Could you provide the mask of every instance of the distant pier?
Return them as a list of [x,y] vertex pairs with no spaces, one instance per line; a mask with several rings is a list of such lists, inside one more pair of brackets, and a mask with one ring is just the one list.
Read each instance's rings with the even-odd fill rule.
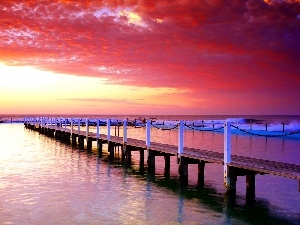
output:
[[[178,123],[174,128],[178,129],[178,146],[173,145],[151,142],[151,135],[150,128],[153,126],[150,120],[143,121],[146,127],[146,136],[144,141],[130,138],[127,138],[127,127],[130,123],[126,119],[114,125],[123,127],[123,137],[119,137],[119,129],[115,131],[115,135],[111,135],[111,128],[112,122],[110,118],[104,123],[97,119],[93,124],[96,128],[96,132],[90,132],[89,129],[91,123],[89,119],[75,122],[73,119],[59,118],[24,118],[24,124],[26,128],[40,132],[40,133],[57,139],[67,144],[71,144],[81,149],[86,147],[87,151],[91,151],[93,141],[97,142],[97,149],[99,157],[102,157],[103,149],[103,144],[107,144],[109,154],[113,159],[116,148],[121,149],[123,161],[129,164],[131,163],[131,151],[138,151],[140,155],[140,168],[144,168],[144,158],[145,150],[147,153],[147,169],[148,173],[154,173],[155,169],[155,157],[163,156],[165,163],[165,176],[169,175],[170,171],[170,157],[173,156],[177,157],[180,184],[185,186],[188,185],[188,164],[198,164],[198,186],[203,186],[205,181],[204,172],[206,163],[215,163],[223,165],[224,169],[224,184],[231,196],[235,199],[236,193],[236,182],[238,176],[246,176],[246,197],[249,202],[255,199],[255,176],[258,175],[268,174],[286,177],[298,180],[298,190],[300,193],[300,165],[286,163],[254,158],[235,155],[231,155],[231,128],[234,127],[231,122],[226,120],[222,129],[224,129],[224,153],[185,147],[184,144],[183,134],[185,127],[184,121],[178,121]],[[108,135],[100,134],[100,126],[105,126]]]

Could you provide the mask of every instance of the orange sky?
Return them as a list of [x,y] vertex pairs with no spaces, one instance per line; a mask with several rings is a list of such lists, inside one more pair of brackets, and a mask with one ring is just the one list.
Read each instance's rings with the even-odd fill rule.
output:
[[186,114],[300,114],[299,98],[300,94],[300,1],[262,1],[258,0],[238,1],[195,1],[191,0],[177,1],[140,1],[130,0],[118,1],[74,0],[62,1],[58,0],[48,1],[0,1],[0,114],[18,113],[47,114]]

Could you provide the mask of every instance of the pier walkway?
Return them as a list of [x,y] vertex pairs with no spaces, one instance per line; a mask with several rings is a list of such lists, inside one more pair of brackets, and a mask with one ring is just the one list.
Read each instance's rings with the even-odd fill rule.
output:
[[127,122],[123,120],[123,137],[115,136],[110,135],[110,127],[111,123],[108,118],[106,127],[107,131],[107,135],[99,134],[99,120],[96,125],[97,133],[89,132],[88,118],[85,123],[85,131],[81,131],[80,124],[76,125],[78,129],[74,129],[73,121],[70,125],[60,123],[56,124],[46,119],[36,118],[25,118],[25,127],[30,129],[39,131],[41,133],[79,147],[80,150],[85,148],[84,140],[86,140],[86,148],[89,152],[92,147],[92,142],[96,140],[98,153],[101,158],[102,154],[103,144],[108,144],[108,153],[113,157],[115,148],[121,146],[122,151],[122,159],[128,163],[131,161],[131,151],[140,151],[140,166],[144,168],[144,150],[148,152],[147,161],[148,172],[155,172],[155,157],[160,156],[164,156],[165,162],[165,174],[170,173],[170,156],[174,156],[178,157],[178,169],[181,185],[187,185],[188,181],[188,164],[198,164],[198,185],[201,186],[204,184],[204,171],[206,163],[216,163],[224,166],[224,184],[229,191],[235,196],[236,190],[236,184],[237,176],[246,176],[246,191],[247,199],[255,199],[255,175],[258,174],[262,175],[267,174],[286,177],[294,179],[298,179],[298,190],[300,193],[300,165],[286,163],[253,158],[235,155],[231,155],[231,131],[230,133],[231,126],[230,122],[225,122],[224,127],[224,153],[220,153],[212,151],[185,147],[183,145],[183,132],[184,128],[182,120],[178,125],[178,146],[173,145],[150,142],[150,121],[146,122],[146,141],[127,138]]

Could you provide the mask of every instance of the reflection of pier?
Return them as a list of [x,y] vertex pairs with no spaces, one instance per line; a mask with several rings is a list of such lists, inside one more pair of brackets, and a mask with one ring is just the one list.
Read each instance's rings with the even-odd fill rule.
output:
[[[224,184],[228,189],[231,196],[235,196],[236,190],[236,184],[237,176],[246,176],[246,195],[248,200],[254,199],[255,195],[255,174],[269,174],[291,178],[298,179],[300,192],[300,166],[291,164],[247,157],[231,155],[231,126],[230,122],[225,122],[224,131],[224,154],[211,151],[184,147],[183,144],[183,132],[184,128],[182,120],[178,125],[178,146],[152,142],[150,140],[150,129],[151,125],[150,121],[146,121],[146,141],[127,138],[127,121],[123,120],[123,137],[115,136],[111,136],[111,123],[109,119],[107,121],[107,135],[99,134],[100,125],[98,119],[96,125],[96,132],[89,132],[89,121],[87,120],[74,126],[72,120],[68,127],[59,120],[54,120],[60,122],[52,124],[52,120],[42,118],[38,119],[31,119],[26,118],[25,121],[25,127],[32,129],[37,130],[41,133],[55,138],[78,147],[80,149],[84,149],[86,144],[86,149],[91,152],[93,141],[96,141],[97,145],[98,154],[101,158],[102,154],[103,144],[107,144],[110,157],[114,158],[115,150],[121,148],[122,160],[130,165],[132,151],[139,151],[140,155],[140,167],[144,169],[144,152],[146,149],[148,153],[147,160],[147,168],[149,173],[154,173],[155,169],[155,157],[159,156],[163,156],[165,160],[165,175],[168,176],[170,172],[170,156],[177,156],[179,165],[178,169],[181,185],[188,185],[188,164],[198,164],[198,185],[203,187],[204,181],[204,171],[206,163],[215,163],[224,165]],[[81,125],[85,125],[85,130],[81,131]]]

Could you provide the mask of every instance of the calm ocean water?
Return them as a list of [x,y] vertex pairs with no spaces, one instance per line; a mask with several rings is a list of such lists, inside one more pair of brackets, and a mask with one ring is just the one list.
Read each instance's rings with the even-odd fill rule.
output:
[[[187,188],[183,188],[178,185],[177,165],[176,157],[171,157],[171,172],[170,177],[164,177],[164,162],[163,157],[157,157],[155,176],[150,176],[145,172],[139,170],[139,153],[133,153],[133,165],[125,166],[118,161],[110,162],[105,155],[101,159],[97,157],[96,151],[91,154],[71,147],[56,140],[25,129],[22,123],[1,123],[0,128],[0,224],[300,224],[300,194],[297,180],[269,175],[256,175],[256,202],[251,206],[246,205],[245,188],[245,177],[238,177],[236,203],[233,207],[226,204],[226,190],[223,184],[223,166],[213,164],[205,164],[205,186],[197,189],[197,166],[189,165],[189,184]],[[232,135],[232,150],[233,154],[248,156],[292,163],[300,165],[300,138],[270,138],[245,135]],[[210,132],[185,130],[185,146],[223,152],[223,134]],[[284,123],[295,125],[300,120],[300,116],[249,116],[241,116],[237,118],[257,119],[259,123],[269,122],[274,125]],[[151,140],[156,142],[177,144],[177,130],[161,130],[151,128]],[[224,119],[228,116],[151,116],[166,120],[185,119],[210,120]],[[145,140],[145,128],[129,128],[128,137]],[[6,120],[12,116],[0,116],[0,120]],[[106,133],[105,127],[101,127],[101,133]],[[118,118],[128,118],[125,116],[114,116]],[[114,126],[110,132],[114,135]],[[18,114],[13,119],[20,118]]]

